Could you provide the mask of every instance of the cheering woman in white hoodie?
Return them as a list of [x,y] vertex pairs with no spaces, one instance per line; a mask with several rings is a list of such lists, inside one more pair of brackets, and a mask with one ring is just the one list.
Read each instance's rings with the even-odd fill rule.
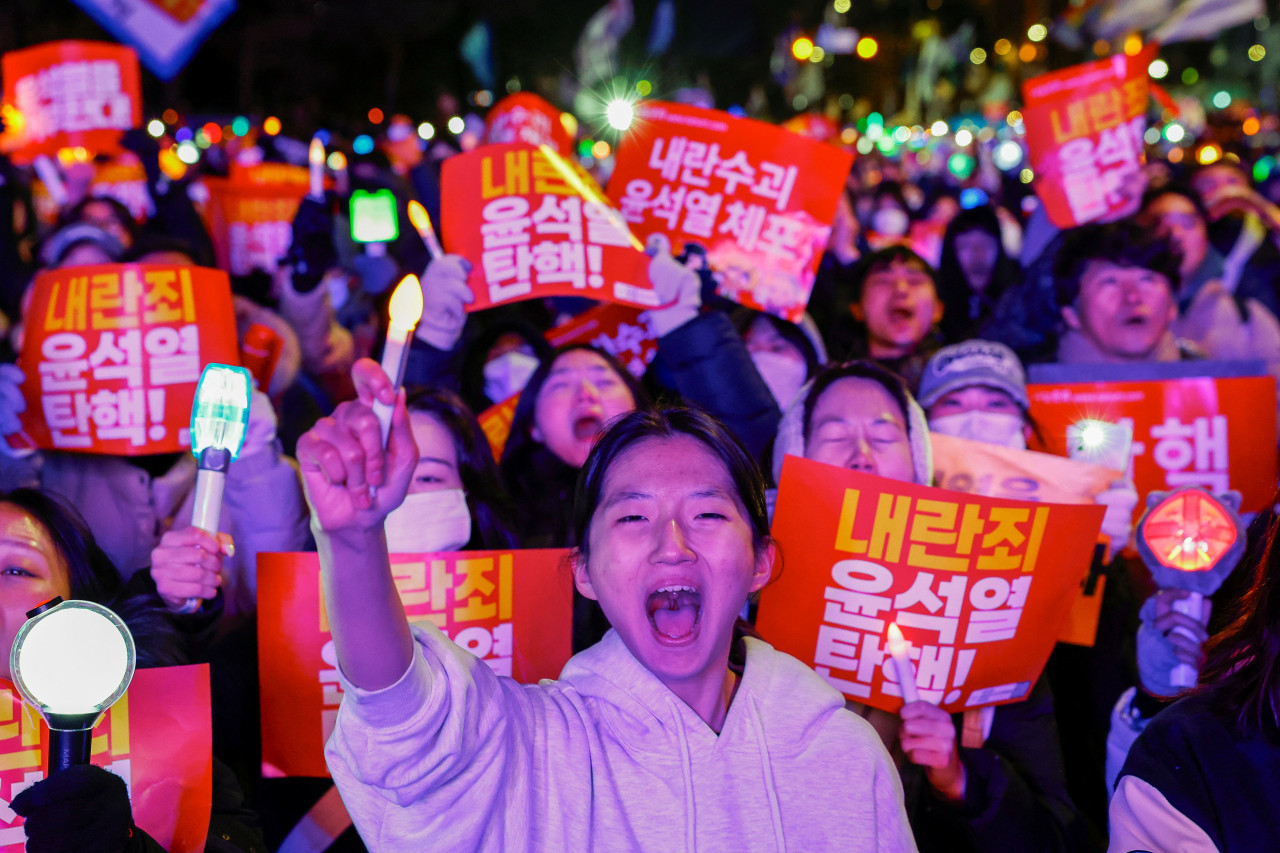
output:
[[801,663],[740,631],[736,619],[748,594],[769,581],[776,549],[768,534],[762,477],[745,450],[716,420],[681,407],[624,415],[604,433],[584,465],[573,511],[580,547],[571,554],[574,579],[580,592],[599,601],[613,628],[602,641],[570,660],[558,681],[526,686],[499,676],[431,626],[409,628],[395,592],[382,530],[383,517],[402,500],[417,457],[402,400],[398,400],[385,453],[369,401],[393,402],[390,384],[370,370],[359,401],[345,404],[300,440],[298,450],[320,555],[329,615],[346,694],[327,753],[332,774],[370,850],[830,850],[915,851],[896,772],[873,730],[844,707],[843,698]]

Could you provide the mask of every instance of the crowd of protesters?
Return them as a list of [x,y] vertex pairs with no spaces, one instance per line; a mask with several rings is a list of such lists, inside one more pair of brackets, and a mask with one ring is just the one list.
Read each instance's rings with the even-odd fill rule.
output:
[[[238,330],[266,324],[283,342],[270,387],[256,389],[241,459],[229,470],[220,536],[190,525],[197,465],[190,454],[118,457],[47,451],[0,456],[0,549],[7,550],[3,610],[10,644],[25,611],[54,594],[109,602],[133,621],[146,664],[211,663],[216,786],[208,850],[275,848],[329,783],[263,779],[257,722],[256,554],[320,550],[347,699],[327,757],[355,825],[333,849],[851,849],[957,851],[1078,851],[1111,850],[1280,850],[1280,826],[1268,806],[1280,774],[1279,556],[1270,512],[1252,521],[1248,554],[1202,620],[1180,613],[1126,549],[1140,495],[1127,479],[1099,494],[1111,553],[1097,642],[1091,649],[1059,647],[1026,700],[952,716],[923,701],[892,714],[851,704],[736,618],[773,566],[767,519],[785,454],[931,486],[931,432],[1025,449],[1032,433],[1026,366],[1252,359],[1280,376],[1280,212],[1243,151],[1208,165],[1171,164],[1149,149],[1147,171],[1125,186],[1126,209],[1106,220],[1059,232],[1026,185],[982,171],[968,180],[872,154],[854,162],[804,318],[794,324],[717,298],[716,274],[651,238],[647,274],[663,305],[648,312],[658,354],[640,378],[596,346],[550,347],[544,334],[591,305],[578,298],[533,299],[467,314],[469,262],[452,254],[434,259],[411,228],[374,258],[343,241],[348,190],[387,188],[439,215],[440,164],[456,151],[442,141],[406,159],[401,139],[351,160],[349,185],[301,202],[279,267],[231,277]],[[17,367],[32,277],[49,268],[120,262],[215,265],[212,243],[196,210],[201,174],[219,169],[218,148],[179,180],[160,170],[160,144],[139,130],[125,133],[124,150],[145,168],[151,214],[139,218],[117,200],[92,195],[72,164],[55,221],[42,221],[33,202],[34,173],[0,158],[0,317],[7,329],[0,375],[0,433],[18,433],[25,378]],[[573,658],[557,685],[523,689],[504,683],[433,630],[400,626],[385,553],[544,547],[574,548]],[[123,789],[103,770],[53,774],[12,804],[26,819],[33,850],[144,850]],[[674,638],[706,624],[712,679],[673,673],[629,608],[622,573],[642,550],[651,561],[694,564],[662,578],[705,587],[667,590],[653,629]],[[402,400],[378,367],[390,283],[418,273],[426,306],[408,355]],[[495,460],[476,415],[520,393],[504,452]],[[1200,687],[1180,702],[1169,671],[1180,662],[1203,668]],[[396,405],[385,454],[369,403]],[[226,157],[277,156],[268,136]],[[640,534],[634,525],[671,514],[673,533]]]

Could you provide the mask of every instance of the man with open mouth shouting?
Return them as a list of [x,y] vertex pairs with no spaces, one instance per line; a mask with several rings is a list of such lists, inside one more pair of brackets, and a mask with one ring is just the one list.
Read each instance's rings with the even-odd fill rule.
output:
[[714,418],[684,407],[631,412],[609,426],[589,452],[575,496],[573,574],[579,591],[599,601],[614,628],[600,642],[570,660],[558,681],[525,686],[497,675],[431,625],[409,629],[394,588],[381,519],[402,500],[417,457],[402,399],[398,400],[385,453],[369,402],[394,400],[390,383],[378,372],[356,402],[346,403],[299,441],[298,455],[312,512],[335,646],[346,693],[327,752],[332,775],[370,850],[572,850],[915,851],[896,772],[873,729],[844,707],[843,698],[803,664],[737,629],[736,618],[748,595],[771,577],[776,547],[769,537],[762,476],[743,446]]

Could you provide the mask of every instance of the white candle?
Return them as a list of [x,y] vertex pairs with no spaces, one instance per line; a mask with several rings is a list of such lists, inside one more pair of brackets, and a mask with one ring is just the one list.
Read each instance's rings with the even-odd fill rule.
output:
[[[423,312],[423,301],[420,282],[416,276],[411,274],[404,277],[394,291],[389,305],[390,321],[381,362],[381,367],[391,381],[393,388],[397,393],[402,381],[405,361],[410,341]],[[380,424],[383,443],[385,447],[389,433],[392,407],[376,399],[373,407]]]
[[313,138],[310,144],[309,153],[310,175],[310,181],[309,196],[318,199],[324,199],[324,180],[325,152],[323,143],[317,138]]
[[899,682],[904,704],[919,700],[915,670],[910,660],[909,653],[911,646],[895,623],[891,622],[888,627],[887,634],[887,643],[897,677]]

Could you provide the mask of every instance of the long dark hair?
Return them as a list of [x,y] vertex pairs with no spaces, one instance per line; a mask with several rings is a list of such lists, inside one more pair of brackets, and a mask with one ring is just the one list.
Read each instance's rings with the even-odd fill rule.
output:
[[1262,555],[1254,566],[1252,583],[1234,605],[1230,624],[1211,638],[1207,648],[1207,659],[1200,676],[1198,691],[1210,694],[1216,706],[1231,718],[1241,732],[1260,731],[1276,743],[1280,743],[1280,514],[1271,519]]
[[752,531],[753,545],[757,556],[770,541],[763,475],[751,455],[736,436],[712,416],[700,410],[682,406],[660,406],[655,408],[636,410],[616,420],[602,435],[592,449],[581,471],[574,498],[574,530],[580,556],[585,561],[588,556],[588,529],[601,500],[605,477],[621,454],[640,441],[650,438],[669,438],[686,435],[699,441],[721,460],[728,472],[746,512]]
[[[936,284],[938,295],[944,306],[943,318],[941,322],[945,338],[951,343],[968,338],[973,326],[980,323],[1003,291],[1021,281],[1022,273],[1020,265],[1005,253],[998,216],[993,208],[987,204],[959,212],[949,224],[944,235]],[[959,262],[955,246],[958,237],[974,231],[980,231],[994,238],[997,249],[997,257],[988,283],[981,293],[974,292]],[[979,309],[976,316],[972,316],[975,300]]]
[[511,520],[511,509],[505,492],[501,485],[489,443],[475,416],[459,396],[444,388],[419,388],[407,395],[406,406],[409,413],[420,412],[432,416],[442,424],[451,436],[457,459],[459,476],[466,494],[473,525],[472,536],[465,548],[477,550],[496,550],[519,547]]
[[584,350],[599,355],[630,390],[638,408],[648,405],[649,396],[630,373],[613,356],[597,347],[585,344],[572,344],[557,349],[543,360],[522,391],[515,409],[509,436],[500,463],[500,467],[508,483],[512,483],[513,466],[523,466],[538,443],[532,438],[538,396],[556,361],[564,354],[577,350]]

